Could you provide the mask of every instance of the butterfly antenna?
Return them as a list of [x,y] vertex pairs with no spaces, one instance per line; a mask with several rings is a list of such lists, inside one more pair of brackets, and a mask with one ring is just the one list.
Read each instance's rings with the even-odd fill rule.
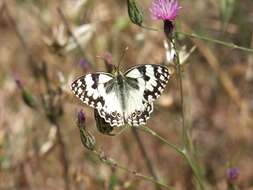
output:
[[117,66],[116,71],[117,72],[119,73],[120,69],[120,66],[125,55],[127,50],[128,50],[128,45],[124,50],[121,56]]

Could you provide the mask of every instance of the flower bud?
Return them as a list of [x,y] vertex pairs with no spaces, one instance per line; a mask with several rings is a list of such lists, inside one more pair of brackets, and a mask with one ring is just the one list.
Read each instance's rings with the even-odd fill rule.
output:
[[89,150],[94,150],[96,144],[95,137],[89,132],[84,128],[79,128],[80,132],[80,135],[81,141],[84,147],[85,147]]
[[85,147],[89,150],[94,150],[96,142],[95,141],[95,137],[88,131],[87,130],[85,126],[85,123],[86,119],[85,114],[83,110],[84,109],[80,109],[78,112],[77,117],[77,125],[79,128],[81,141],[84,147]]
[[22,98],[25,103],[25,104],[31,108],[36,109],[37,107],[37,101],[33,95],[31,93],[24,89],[22,89]]
[[137,5],[135,0],[127,0],[128,12],[129,17],[131,21],[135,24],[139,26],[141,26],[143,21],[143,14],[141,10]]
[[174,27],[173,23],[169,20],[165,20],[164,23],[164,32],[167,39],[172,39],[172,36]]

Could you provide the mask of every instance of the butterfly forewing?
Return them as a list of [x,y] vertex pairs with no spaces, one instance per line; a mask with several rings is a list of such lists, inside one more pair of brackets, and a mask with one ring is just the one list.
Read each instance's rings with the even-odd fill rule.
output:
[[125,112],[127,113],[127,121],[129,125],[136,126],[142,125],[146,123],[150,116],[153,110],[153,101],[159,97],[164,89],[169,78],[169,70],[165,66],[157,65],[153,65],[145,65],[137,66],[128,70],[125,74],[127,81],[131,80],[135,80],[138,86],[138,89],[130,88],[128,98],[129,103]]
[[108,74],[100,73],[96,73],[92,74],[88,74],[77,79],[71,84],[71,89],[74,93],[81,101],[94,108],[100,109],[100,108],[104,106],[105,102],[105,98],[101,95],[104,94],[104,84],[113,79],[113,77]]
[[169,71],[167,67],[160,65],[149,64],[145,65],[139,66],[129,69],[125,74],[126,77],[137,79],[139,85],[141,90],[143,93],[143,97],[146,101],[151,102],[158,98],[161,94],[165,88],[166,84],[168,81],[170,76]]
[[112,75],[105,73],[94,73],[92,74],[88,74],[81,77],[75,80],[71,85],[71,89],[74,93],[81,101],[94,108],[98,110],[100,116],[105,119],[105,121],[111,125],[112,126],[119,126],[124,124],[123,112],[116,92],[112,90],[110,93],[107,93],[107,88],[108,84],[112,83],[114,79],[113,75]]

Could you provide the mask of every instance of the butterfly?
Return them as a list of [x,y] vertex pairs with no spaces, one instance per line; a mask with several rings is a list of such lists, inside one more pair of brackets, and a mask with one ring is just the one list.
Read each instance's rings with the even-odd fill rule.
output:
[[109,73],[101,72],[97,72],[81,76],[72,82],[71,89],[76,96],[83,102],[91,107],[96,109],[101,117],[112,127],[119,127],[128,124],[131,126],[138,126],[146,124],[147,121],[153,111],[153,101],[157,99],[162,93],[171,74],[169,70],[166,66],[153,64],[146,64],[144,65],[139,65],[132,67],[123,73],[120,71],[116,71],[114,75]]

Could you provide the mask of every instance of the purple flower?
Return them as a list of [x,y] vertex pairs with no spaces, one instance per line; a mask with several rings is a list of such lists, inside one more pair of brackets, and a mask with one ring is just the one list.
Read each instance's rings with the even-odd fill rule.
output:
[[152,5],[150,9],[151,14],[152,18],[156,20],[171,21],[175,20],[176,16],[177,17],[180,7],[177,0],[153,0]]
[[229,168],[227,171],[227,179],[230,181],[234,181],[238,179],[239,175],[239,169],[237,168]]
[[174,26],[172,22],[174,20],[175,20],[178,14],[180,7],[177,0],[153,0],[152,5],[150,9],[151,15],[152,18],[156,20],[163,20],[164,22],[164,32],[167,38],[167,39],[171,39],[173,28],[174,30]]
[[110,73],[113,71],[114,67],[113,63],[111,62],[113,62],[112,59],[112,55],[108,52],[106,52],[102,57],[103,61],[104,60],[107,71]]
[[90,69],[90,64],[86,59],[82,58],[79,62],[79,66],[84,70],[86,71]]

